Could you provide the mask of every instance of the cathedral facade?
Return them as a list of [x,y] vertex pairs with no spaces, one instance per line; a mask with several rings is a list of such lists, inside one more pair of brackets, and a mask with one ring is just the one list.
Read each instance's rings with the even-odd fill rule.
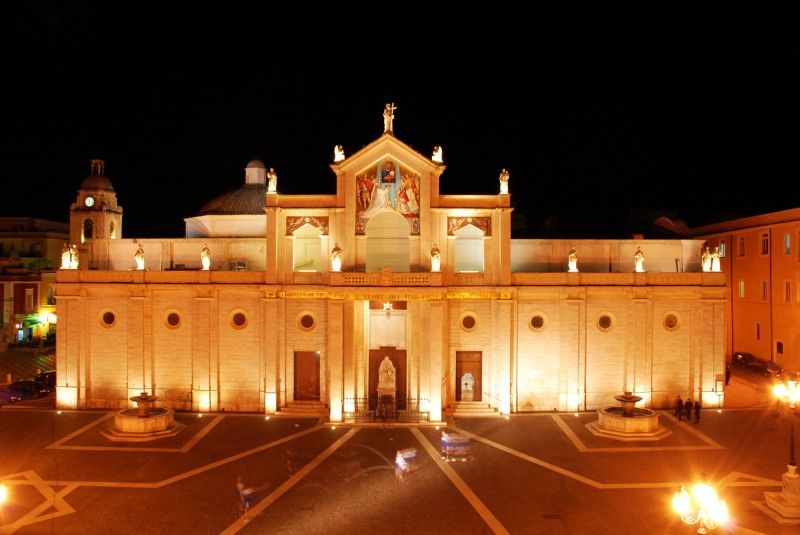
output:
[[511,234],[513,176],[501,172],[497,195],[442,195],[438,187],[445,168],[439,148],[428,158],[394,137],[390,119],[383,135],[348,158],[337,145],[333,164],[337,187],[334,195],[281,195],[278,174],[257,160],[247,164],[244,186],[210,201],[196,217],[186,219],[186,238],[138,239],[122,238],[122,209],[100,162],[94,162],[71,208],[70,241],[76,245],[77,269],[58,270],[57,405],[61,408],[126,408],[141,390],[159,396],[161,405],[178,410],[319,414],[333,421],[347,421],[382,410],[413,420],[441,421],[449,413],[496,415],[532,411],[584,411],[617,404],[613,397],[627,390],[643,397],[642,406],[667,407],[677,395],[703,398],[706,407],[724,404],[725,328],[728,294],[723,273],[700,272],[701,240],[514,239]]

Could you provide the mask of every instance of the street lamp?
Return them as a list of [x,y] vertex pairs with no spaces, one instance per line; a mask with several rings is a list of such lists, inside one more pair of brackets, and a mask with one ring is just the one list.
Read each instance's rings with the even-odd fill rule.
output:
[[716,492],[710,485],[698,483],[692,486],[691,493],[686,490],[685,486],[681,485],[680,490],[673,495],[672,504],[674,511],[679,514],[682,521],[690,525],[699,524],[697,533],[706,534],[708,529],[713,530],[728,519],[728,513],[727,504],[717,496]]
[[784,517],[794,519],[800,517],[800,477],[797,473],[797,464],[795,458],[795,444],[794,417],[796,404],[800,399],[800,383],[796,380],[786,380],[785,383],[777,384],[773,389],[773,393],[780,402],[789,404],[791,418],[789,440],[789,457],[786,471],[782,477],[782,492],[764,492],[766,502],[769,507]]

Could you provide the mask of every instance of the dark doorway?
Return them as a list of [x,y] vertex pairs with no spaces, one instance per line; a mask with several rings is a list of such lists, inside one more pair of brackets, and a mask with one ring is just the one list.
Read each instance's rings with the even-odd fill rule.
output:
[[320,400],[320,369],[319,354],[314,351],[294,351],[294,400]]
[[[482,352],[478,351],[456,351],[456,401],[481,401],[482,385]],[[471,391],[468,389],[472,387]]]

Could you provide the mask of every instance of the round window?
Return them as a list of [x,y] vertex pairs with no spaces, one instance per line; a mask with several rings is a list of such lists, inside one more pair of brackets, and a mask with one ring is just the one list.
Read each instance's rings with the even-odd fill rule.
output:
[[243,329],[247,324],[247,317],[244,312],[238,311],[233,314],[231,318],[232,326],[237,329]]
[[313,331],[317,326],[317,322],[318,318],[313,312],[305,310],[301,312],[297,315],[295,320],[297,328],[302,331],[307,332]]
[[467,332],[471,332],[477,329],[478,321],[476,315],[472,312],[467,312],[461,316],[458,324],[461,330]]
[[664,316],[663,323],[665,329],[671,331],[676,330],[679,326],[679,321],[677,316],[673,313],[669,313]]
[[536,330],[539,330],[543,328],[545,323],[544,318],[540,315],[536,314],[538,315],[535,315],[531,318],[530,323],[531,327]]
[[610,315],[604,314],[599,317],[597,325],[599,329],[605,331],[610,329],[612,325],[612,319]]
[[116,322],[116,318],[115,314],[111,311],[106,311],[102,313],[101,318],[102,324],[106,327],[110,327],[114,326]]
[[180,326],[181,320],[180,315],[176,312],[169,312],[166,318],[166,323],[167,327],[175,329]]

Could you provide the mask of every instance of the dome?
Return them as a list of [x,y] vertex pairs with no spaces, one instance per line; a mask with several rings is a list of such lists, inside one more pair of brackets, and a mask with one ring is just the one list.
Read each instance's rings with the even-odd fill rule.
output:
[[85,178],[82,183],[80,189],[85,190],[104,190],[114,192],[114,189],[109,179],[104,174],[104,160],[96,159],[91,159],[91,170],[90,175]]
[[254,160],[249,161],[246,167],[247,168],[261,168],[266,169],[265,164],[259,160],[258,159],[254,159]]
[[[267,185],[263,184],[246,184],[238,189],[228,192],[217,197],[201,208],[199,215],[263,215],[266,202]],[[250,162],[249,167],[254,162]]]
[[85,178],[81,184],[80,189],[85,190],[104,190],[113,192],[114,190],[111,181],[107,177],[100,175],[90,175]]

